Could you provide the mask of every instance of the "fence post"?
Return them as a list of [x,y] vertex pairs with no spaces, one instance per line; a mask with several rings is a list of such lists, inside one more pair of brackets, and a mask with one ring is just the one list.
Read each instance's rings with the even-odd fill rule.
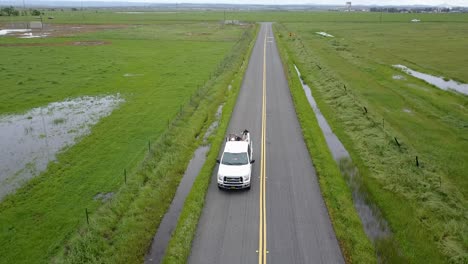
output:
[[89,217],[87,208],[85,208],[86,218],[88,226],[89,224]]

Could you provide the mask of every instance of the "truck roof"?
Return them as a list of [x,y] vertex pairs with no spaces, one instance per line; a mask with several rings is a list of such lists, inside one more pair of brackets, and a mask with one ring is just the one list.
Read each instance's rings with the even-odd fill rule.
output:
[[249,143],[245,141],[227,141],[225,147],[224,152],[234,153],[238,153],[247,152]]

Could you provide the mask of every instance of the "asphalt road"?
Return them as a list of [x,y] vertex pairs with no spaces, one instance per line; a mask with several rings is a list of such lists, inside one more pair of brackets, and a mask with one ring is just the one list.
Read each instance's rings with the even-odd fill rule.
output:
[[[226,191],[218,190],[216,180],[217,167],[213,173],[212,180],[206,198],[205,204],[189,259],[189,263],[213,264],[218,263],[343,263],[344,261],[321,194],[312,160],[306,148],[301,132],[278,51],[274,40],[270,23],[263,23],[255,44],[228,130],[231,133],[238,133],[244,129],[250,130],[253,141],[255,162],[252,175],[253,179],[251,191]],[[262,142],[266,143],[263,152]]]

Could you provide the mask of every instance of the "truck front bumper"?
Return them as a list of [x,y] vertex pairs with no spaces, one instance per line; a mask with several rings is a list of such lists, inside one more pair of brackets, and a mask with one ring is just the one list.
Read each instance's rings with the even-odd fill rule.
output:
[[231,179],[224,177],[223,181],[218,179],[218,186],[219,188],[228,189],[241,189],[250,188],[250,178],[248,181],[236,180]]

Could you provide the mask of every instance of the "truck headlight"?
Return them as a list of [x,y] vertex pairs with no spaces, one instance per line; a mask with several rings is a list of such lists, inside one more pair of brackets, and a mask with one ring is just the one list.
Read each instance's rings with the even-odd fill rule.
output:
[[251,175],[245,175],[243,178],[244,182],[245,181],[249,180],[250,176]]
[[223,180],[223,176],[220,174],[218,174],[218,178],[219,180]]

